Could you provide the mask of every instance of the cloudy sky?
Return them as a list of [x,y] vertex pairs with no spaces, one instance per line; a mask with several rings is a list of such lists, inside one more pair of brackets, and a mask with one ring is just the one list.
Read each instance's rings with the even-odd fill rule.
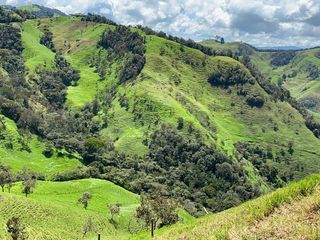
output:
[[35,3],[50,7],[57,8],[67,13],[79,13],[94,12],[108,17],[121,24],[129,24],[133,25],[140,24],[149,26],[156,30],[162,30],[168,33],[175,35],[198,40],[211,38],[217,35],[223,36],[228,41],[244,41],[257,46],[295,46],[308,47],[320,45],[320,0],[159,0],[48,0],[0,0],[0,4],[21,5]]

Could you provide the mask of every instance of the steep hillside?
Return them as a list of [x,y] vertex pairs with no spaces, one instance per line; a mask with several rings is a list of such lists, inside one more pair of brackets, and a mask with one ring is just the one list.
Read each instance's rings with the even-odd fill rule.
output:
[[267,78],[274,83],[284,87],[289,90],[293,97],[297,99],[307,108],[312,112],[317,119],[319,119],[320,103],[319,88],[320,72],[319,68],[320,64],[320,49],[316,48],[312,49],[295,51],[282,51],[276,52],[268,51],[266,52],[257,50],[243,43],[231,43],[221,44],[211,40],[207,40],[202,42],[203,45],[219,50],[227,50],[229,49],[240,56],[244,56],[245,55],[250,57],[252,61]]
[[[190,239],[194,240],[199,239],[319,239],[320,227],[319,223],[320,217],[320,199],[319,195],[320,187],[320,175],[315,175],[276,191],[273,193],[246,203],[238,207],[216,214],[210,214],[206,216],[185,224],[180,224],[162,229],[155,233],[155,239]],[[149,232],[135,236],[131,239],[149,239]]]
[[[223,53],[212,56],[195,45],[147,34],[143,29],[121,26],[95,15],[36,19],[0,26],[6,34],[0,42],[1,54],[1,112],[12,127],[19,130],[16,137],[35,139],[27,143],[34,161],[25,161],[23,153],[16,153],[11,159],[5,154],[3,162],[17,170],[25,166],[40,172],[49,179],[62,180],[90,177],[105,179],[136,193],[157,193],[174,198],[192,214],[199,215],[205,213],[205,208],[213,212],[228,208],[297,179],[320,170],[320,142],[307,127],[301,114],[286,101],[282,101],[267,93],[245,65]],[[79,165],[87,166],[75,171],[69,170]],[[11,152],[3,147],[3,154]],[[57,167],[48,167],[47,162]]]

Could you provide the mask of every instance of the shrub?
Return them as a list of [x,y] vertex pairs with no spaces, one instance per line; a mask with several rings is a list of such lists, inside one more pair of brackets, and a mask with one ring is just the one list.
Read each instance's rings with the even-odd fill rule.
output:
[[244,84],[248,82],[252,84],[254,83],[254,80],[250,73],[237,64],[232,64],[225,62],[221,62],[220,60],[216,66],[216,67],[211,75],[209,76],[208,81],[213,85],[218,86],[227,87],[231,85],[242,84]]
[[252,107],[254,107],[261,108],[264,104],[264,98],[262,96],[258,95],[253,95],[255,96],[247,96],[247,99],[246,100],[248,105]]
[[53,52],[57,52],[56,51],[53,41],[53,36],[52,32],[50,32],[48,28],[44,28],[44,33],[42,37],[40,39],[40,44],[41,44],[52,50]]
[[10,25],[4,25],[0,24],[0,49],[6,49],[11,50],[18,54],[22,52],[24,48],[23,47],[21,40],[21,36],[20,31],[18,28],[13,27]]
[[283,66],[289,64],[292,59],[296,56],[296,53],[293,51],[282,51],[278,52],[272,53],[271,58],[271,64],[275,66]]

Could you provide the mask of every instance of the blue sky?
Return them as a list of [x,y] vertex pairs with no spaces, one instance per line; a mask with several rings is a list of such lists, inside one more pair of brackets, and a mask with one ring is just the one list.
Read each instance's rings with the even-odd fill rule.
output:
[[119,23],[135,25],[140,24],[149,26],[156,30],[162,30],[168,33],[179,36],[196,40],[212,38],[216,35],[224,36],[227,41],[244,41],[252,44],[256,46],[299,46],[308,47],[320,45],[320,0],[163,0],[159,1],[155,0],[0,0],[0,4],[21,5],[35,3],[46,6],[57,8],[67,13],[80,13],[94,12],[105,16]]

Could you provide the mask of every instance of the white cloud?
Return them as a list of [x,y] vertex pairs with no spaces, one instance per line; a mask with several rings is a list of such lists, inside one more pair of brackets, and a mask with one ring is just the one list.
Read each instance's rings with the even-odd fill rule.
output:
[[90,0],[0,0],[0,4],[5,4],[20,5],[24,4],[35,3],[51,7],[57,8],[68,13],[83,12],[94,12],[105,15],[110,18],[119,23],[132,25],[141,24],[176,35],[197,40],[209,38],[215,35],[222,35],[229,41],[240,40],[259,45],[300,45],[309,46],[320,45],[320,41],[318,37],[320,30],[320,0],[205,0]]

